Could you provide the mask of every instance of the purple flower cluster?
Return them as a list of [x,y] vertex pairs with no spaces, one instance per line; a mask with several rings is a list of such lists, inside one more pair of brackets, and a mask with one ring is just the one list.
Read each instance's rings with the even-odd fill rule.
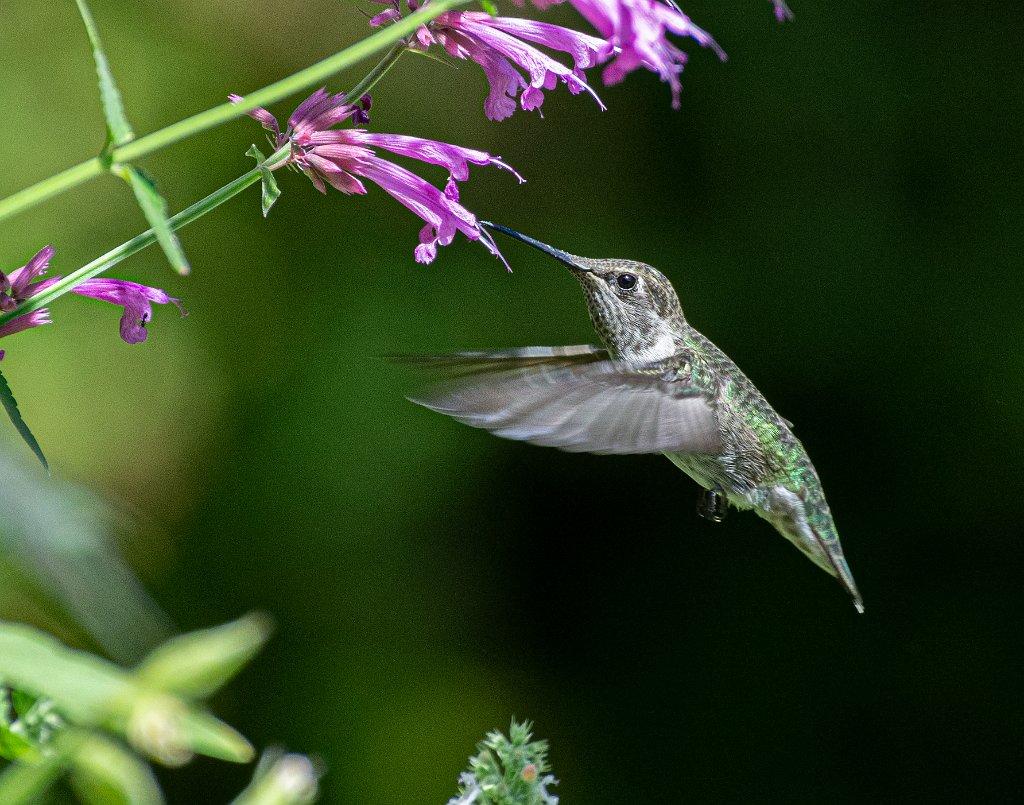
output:
[[[484,105],[487,118],[502,121],[516,110],[516,98],[524,110],[539,110],[544,100],[544,92],[563,82],[574,95],[586,90],[604,108],[596,94],[586,82],[584,70],[606,60],[612,54],[612,46],[604,40],[555,25],[526,19],[494,17],[482,12],[445,12],[418,30],[410,46],[424,50],[437,43],[452,57],[477,63],[484,71],[490,85],[490,93]],[[571,69],[529,43],[538,43],[571,56],[574,65]],[[398,13],[396,0],[392,8],[374,18],[379,23],[393,18]],[[528,81],[519,70],[528,73]]]
[[[687,54],[668,39],[668,33],[691,38],[702,46],[711,48],[723,61],[726,55],[709,34],[697,26],[675,6],[666,5],[658,0],[569,0],[579,13],[587,19],[614,48],[615,58],[605,69],[602,79],[609,85],[619,83],[629,73],[642,67],[658,74],[661,79],[671,86],[673,107],[678,108],[680,104],[681,83],[679,79],[687,60]],[[538,6],[547,7],[551,2],[533,0]]]
[[[574,95],[586,91],[604,108],[586,79],[585,70],[603,63],[605,84],[619,83],[629,73],[642,67],[658,74],[671,87],[673,106],[678,107],[681,88],[679,77],[688,56],[668,39],[669,34],[687,37],[725,57],[715,41],[676,7],[657,0],[567,0],[597,29],[598,37],[548,23],[467,11],[446,11],[408,37],[406,46],[424,51],[437,44],[452,58],[473,61],[483,69],[491,88],[483,107],[488,119],[505,120],[519,106],[526,110],[540,110],[545,92],[563,83]],[[498,158],[481,151],[412,136],[375,133],[361,128],[336,128],[347,121],[360,125],[368,124],[371,99],[367,94],[354,103],[320,89],[300,104],[282,130],[276,118],[265,109],[256,108],[247,113],[272,134],[276,149],[289,145],[289,157],[283,162],[301,171],[325,194],[328,185],[346,194],[366,194],[363,178],[375,183],[424,221],[415,252],[416,261],[430,264],[436,257],[438,247],[450,244],[458,232],[479,241],[504,262],[490,234],[479,226],[476,217],[460,203],[457,183],[468,179],[468,164],[493,165],[510,171],[522,182],[520,175]],[[446,168],[450,176],[443,190],[405,168],[377,155],[375,148]],[[381,26],[401,18],[401,0],[371,0],[388,7],[371,18],[370,25]],[[567,54],[573,62],[570,68],[536,46]],[[541,11],[564,0],[530,0]],[[430,0],[405,0],[410,12],[426,6]],[[776,14],[785,4],[776,0]],[[240,102],[241,96],[231,95],[231,101]],[[521,7],[527,0],[514,0]]]
[[[120,324],[121,339],[130,344],[142,342],[147,338],[146,324],[152,319],[152,303],[164,304],[173,303],[185,314],[178,299],[171,298],[162,290],[123,280],[101,278],[87,279],[72,289],[73,293],[113,303],[123,308]],[[22,302],[45,290],[59,280],[60,276],[42,278],[54,253],[52,246],[47,245],[33,256],[27,264],[6,274],[0,270],[0,311],[7,312],[14,310]],[[48,310],[44,308],[17,317],[0,326],[0,338],[51,322]],[[0,349],[0,360],[5,353]]]
[[[521,183],[523,178],[503,161],[485,152],[412,136],[376,133],[357,128],[337,129],[333,127],[350,119],[365,122],[370,100],[365,96],[356,104],[346,103],[343,94],[331,95],[321,88],[300,104],[289,118],[287,128],[282,132],[276,119],[262,107],[248,113],[272,133],[276,149],[290,143],[291,154],[286,162],[301,170],[322,193],[328,185],[346,194],[366,194],[366,189],[359,177],[372,181],[426,222],[419,236],[420,243],[415,250],[415,259],[422,264],[435,260],[438,246],[449,245],[458,231],[471,240],[479,240],[496,256],[504,260],[489,233],[478,225],[476,217],[459,202],[458,182],[468,179],[469,164],[491,165],[511,171]],[[405,168],[377,155],[373,148],[383,149],[399,155],[444,167],[450,174],[443,191]],[[242,98],[233,94],[231,100],[237,102]]]
[[[607,86],[621,82],[628,73],[641,68],[654,72],[671,86],[673,107],[678,108],[681,89],[680,77],[688,55],[668,39],[670,34],[690,38],[725,59],[725,54],[708,33],[694,24],[675,4],[654,0],[567,0],[600,34],[596,37],[551,24],[474,12],[444,12],[418,31],[410,45],[424,49],[438,43],[454,58],[473,60],[484,69],[492,89],[484,108],[489,118],[499,120],[513,114],[516,96],[524,109],[538,109],[543,101],[542,89],[553,89],[560,80],[575,94],[585,89],[597,98],[585,81],[584,69],[608,62],[602,77]],[[371,25],[381,25],[400,18],[400,0],[371,0],[390,7],[372,18]],[[571,55],[574,63],[571,69],[536,48],[535,43]],[[542,11],[565,0],[531,0]],[[776,17],[790,13],[782,0],[774,0]],[[411,11],[424,6],[430,0],[406,0]],[[528,84],[516,67],[531,75]],[[521,7],[527,0],[513,0]]]

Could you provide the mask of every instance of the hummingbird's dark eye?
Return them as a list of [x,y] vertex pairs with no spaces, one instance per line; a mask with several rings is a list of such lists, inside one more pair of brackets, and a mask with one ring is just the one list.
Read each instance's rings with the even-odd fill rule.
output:
[[635,274],[624,273],[617,276],[616,283],[619,289],[628,291],[634,289],[638,280]]

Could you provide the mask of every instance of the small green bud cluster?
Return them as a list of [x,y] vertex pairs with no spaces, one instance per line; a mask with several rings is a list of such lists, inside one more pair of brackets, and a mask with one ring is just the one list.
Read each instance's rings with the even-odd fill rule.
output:
[[551,774],[547,758],[548,745],[546,741],[532,741],[532,725],[529,721],[518,723],[512,720],[508,737],[498,731],[492,731],[477,746],[478,754],[469,759],[469,770],[460,774],[458,795],[450,800],[448,805],[557,805],[558,797],[549,793],[547,788],[557,784],[557,779]]

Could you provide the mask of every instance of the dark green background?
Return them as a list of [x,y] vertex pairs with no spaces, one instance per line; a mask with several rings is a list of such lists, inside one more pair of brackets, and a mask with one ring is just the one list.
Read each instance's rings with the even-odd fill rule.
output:
[[[419,221],[375,187],[366,198],[320,197],[300,175],[280,175],[284,195],[266,222],[253,191],[183,231],[194,275],[177,279],[153,249],[114,271],[182,297],[190,317],[159,309],[144,346],[117,341],[117,310],[76,296],[53,306],[54,325],[6,340],[3,368],[59,479],[81,480],[121,513],[124,552],[180,628],[209,626],[257,607],[274,615],[279,631],[265,653],[215,702],[215,710],[261,747],[276,742],[323,757],[326,802],[444,804],[476,740],[514,715],[533,718],[551,753],[564,803],[1008,801],[1022,795],[1021,603],[1022,381],[1022,7],[1018,2],[792,2],[797,21],[779,27],[766,1],[689,2],[684,7],[731,54],[728,64],[694,51],[679,112],[649,72],[600,91],[609,111],[561,88],[548,94],[543,117],[521,112],[499,125],[483,119],[483,74],[408,56],[376,90],[372,127],[490,150],[524,173],[526,185],[495,169],[475,168],[461,198],[473,211],[577,254],[639,258],[663,269],[675,283],[690,321],[729,353],[789,420],[816,462],[868,609],[858,617],[840,588],[752,514],[735,514],[718,527],[693,515],[694,484],[660,457],[589,457],[504,442],[406,403],[417,376],[378,357],[390,353],[594,341],[578,287],[556,263],[503,239],[514,274],[462,239],[426,268],[412,261]],[[367,4],[337,1],[92,0],[135,129],[145,133],[302,68],[364,35]],[[72,3],[2,3],[3,195],[97,153],[103,130],[87,43]],[[105,178],[0,225],[2,266],[17,266],[48,241],[58,248],[53,270],[65,273],[145,228],[125,186]],[[143,160],[177,210],[251,167],[243,151],[263,133],[246,118]],[[251,772],[208,761],[162,776],[174,802],[225,802]],[[547,18],[585,27],[569,8]],[[3,450],[26,454],[5,427]],[[339,91],[362,75],[356,70],[330,83]]]

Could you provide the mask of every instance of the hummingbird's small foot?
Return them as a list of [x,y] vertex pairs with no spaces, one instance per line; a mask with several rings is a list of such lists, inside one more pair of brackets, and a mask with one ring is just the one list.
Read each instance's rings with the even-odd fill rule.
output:
[[728,500],[724,491],[719,486],[712,489],[701,489],[698,493],[696,505],[696,511],[699,516],[712,522],[719,523],[725,519],[728,509]]

